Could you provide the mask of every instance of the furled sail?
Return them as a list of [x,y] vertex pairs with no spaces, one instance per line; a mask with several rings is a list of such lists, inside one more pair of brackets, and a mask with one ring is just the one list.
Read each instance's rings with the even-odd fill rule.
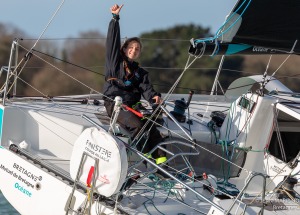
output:
[[223,25],[213,38],[191,40],[191,45],[189,53],[196,56],[201,54],[210,55],[221,55],[244,54],[282,54],[287,53],[300,54],[300,26],[300,1],[290,0],[239,0],[236,4]]

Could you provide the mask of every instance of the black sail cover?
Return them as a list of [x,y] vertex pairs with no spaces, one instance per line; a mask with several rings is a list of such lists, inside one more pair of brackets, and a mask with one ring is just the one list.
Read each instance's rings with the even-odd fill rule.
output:
[[[230,31],[226,32],[226,28],[231,26],[225,26],[221,29],[224,31],[224,35],[215,37],[219,43],[217,49],[215,41],[206,42],[205,47],[210,53],[207,54],[223,54],[227,55],[234,54],[268,54],[272,53],[277,54],[289,53],[300,54],[300,28],[300,0],[241,0],[237,2],[228,18],[232,17],[233,13],[240,17],[239,20],[240,26],[237,25],[238,22],[234,23],[234,27],[238,27],[236,34],[232,37],[230,42],[226,41],[224,42],[222,37],[229,33]],[[190,50],[190,54],[199,54],[199,50],[203,47],[203,42],[197,43],[192,43]],[[238,43],[241,46],[237,46]]]

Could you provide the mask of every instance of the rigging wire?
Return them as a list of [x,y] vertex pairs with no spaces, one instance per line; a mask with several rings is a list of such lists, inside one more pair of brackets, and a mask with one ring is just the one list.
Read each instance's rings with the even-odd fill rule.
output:
[[[85,37],[71,38],[73,37],[69,37],[65,38],[41,38],[38,40],[46,40],[44,41],[51,40],[105,40],[108,38],[104,37],[90,37],[92,38]],[[142,40],[155,41],[171,41],[184,42],[188,42],[191,41],[187,39],[165,38],[148,38],[138,37]],[[36,38],[20,38],[20,40],[26,41],[37,40]],[[120,39],[123,40],[127,39],[127,37],[126,37],[122,38]]]
[[[170,96],[173,92],[181,79],[186,71],[189,67],[198,57],[198,56],[193,59],[191,63],[189,63],[190,55],[187,60],[185,68],[175,82],[168,92],[166,94],[163,99],[163,101],[167,101],[170,97]],[[136,137],[142,136],[140,135],[145,131],[147,126],[147,125],[152,121],[148,120],[147,121],[136,136],[133,141],[136,141]],[[152,119],[156,114],[156,119],[157,118],[159,114],[157,114],[158,112],[162,111],[159,107],[163,104],[159,104],[155,111],[152,114],[149,118],[150,119]],[[201,50],[203,50],[202,53],[199,54],[199,57],[203,57],[202,56],[204,52],[204,49]],[[153,126],[154,124],[150,125]]]
[[[39,53],[47,56],[52,58],[63,62],[74,66],[94,73],[101,76],[105,76],[103,74],[96,72],[86,67],[81,66],[77,64],[67,61],[40,51],[35,49],[32,50],[35,51]],[[171,70],[175,70],[177,69],[180,70],[184,68],[171,68],[153,67],[143,67],[146,69],[157,69],[162,70],[160,69]],[[228,71],[244,73],[248,73],[254,75],[260,73],[252,73],[244,71],[241,71],[229,69],[224,69],[224,68],[221,70]],[[278,68],[274,72],[271,77],[275,75],[276,73],[283,65],[288,59],[291,56],[289,55]],[[245,85],[229,88],[226,90],[230,90],[242,88],[248,86],[252,86],[252,84],[247,84],[249,85]],[[217,68],[193,68],[189,67],[189,70],[200,70],[198,69],[207,70],[214,70]],[[277,78],[277,80],[283,79],[286,78],[299,76],[300,74],[295,74],[297,75],[287,76],[282,76]],[[157,86],[166,87],[170,87],[170,85],[166,85],[158,84],[154,83],[153,85]],[[183,89],[190,90],[191,88],[182,87],[180,86],[176,86],[176,89]],[[211,92],[207,90],[191,89],[198,92]],[[28,68],[43,68],[41,67],[25,67]],[[273,81],[270,77],[269,80],[265,81],[266,82]],[[100,67],[104,68],[104,66],[97,66]],[[224,95],[224,93],[223,89],[221,93],[223,93]],[[270,59],[268,64],[269,66],[270,61]]]
[[[186,64],[186,67],[182,74],[179,77],[176,81],[175,83],[170,90],[165,98],[167,99],[169,98],[171,93],[173,92],[176,87],[177,89],[177,86],[183,75],[185,71],[188,67]],[[86,85],[69,75],[65,73],[64,72],[53,65],[50,66],[52,66],[65,74],[71,78],[75,80],[86,87],[88,87],[88,88],[93,90],[94,92],[98,92],[97,91],[91,88],[90,88]],[[33,49],[39,41],[44,33],[48,27],[50,23],[52,20],[48,23],[48,25],[47,26],[42,33],[34,45],[31,49],[32,50],[37,51]],[[273,73],[272,77],[277,72],[279,68]],[[55,14],[53,15],[52,19],[53,19],[58,10],[57,10]],[[97,73],[91,70],[90,71],[95,73]],[[40,93],[43,95],[43,94],[41,91]],[[64,1],[63,1],[61,5],[62,5]],[[288,59],[287,57],[286,61]],[[46,60],[45,62],[47,63]],[[19,76],[20,72],[18,75]],[[29,85],[28,82],[27,84]],[[38,91],[37,88],[36,90]],[[100,94],[99,91],[98,93]],[[82,69],[84,69],[83,67]],[[97,74],[99,74],[98,72]],[[22,80],[21,78],[20,80]],[[251,0],[250,1],[251,3]]]
[[[168,99],[171,93],[172,93],[176,86],[179,82],[181,78],[186,70],[197,58],[195,58],[189,65],[189,59],[187,62],[186,68],[182,73],[181,75],[177,80],[173,86],[170,90],[165,99],[167,98]],[[80,81],[68,74],[67,74],[63,71],[52,64],[48,62],[36,55],[34,56],[36,56],[43,61],[44,61],[51,66],[52,66],[58,70],[79,83],[81,83]],[[225,160],[225,159],[218,155],[210,151],[199,145],[198,146],[214,154],[220,158]],[[102,94],[84,84],[83,85],[88,87],[90,89],[97,93]],[[230,162],[231,164],[236,166],[240,168],[242,168],[232,162]],[[183,138],[192,143],[194,143],[193,142],[186,138],[182,137]],[[46,97],[47,97],[46,95],[36,89],[39,92]],[[25,47],[21,46],[23,48],[26,50],[28,50]],[[149,122],[152,120],[148,119],[148,123]],[[243,169],[247,172],[248,170]],[[170,131],[174,133],[176,132]],[[226,160],[227,162],[229,161],[227,160]],[[154,123],[156,123],[155,121]]]
[[[188,61],[189,63],[189,59],[187,62],[186,68],[181,75],[177,80],[177,82],[175,82],[174,86],[171,90],[170,88],[170,93],[171,93],[175,86],[179,83],[180,79],[183,75],[186,70],[196,59],[196,57],[189,65]],[[52,66],[58,70],[65,74],[69,77],[78,82],[81,83],[80,81],[68,74],[67,74],[63,71],[52,64],[46,61],[44,62],[48,63],[51,67]],[[40,93],[46,97],[47,97],[47,96],[37,89],[32,86],[30,87],[32,87]],[[45,60],[39,57],[40,56],[34,55],[36,56],[40,59],[44,61]],[[210,151],[206,149],[203,146],[202,148],[204,149],[210,152]],[[22,46],[20,47],[24,48],[26,51],[26,48]],[[151,120],[148,120],[147,124],[149,121],[149,124]],[[188,139],[186,140],[188,141],[193,142]],[[225,159],[220,156],[219,157],[221,158],[225,160]],[[234,165],[239,166],[235,164],[231,162]],[[83,84],[84,85],[88,87],[89,88],[87,85]],[[154,123],[157,123],[155,122],[151,121]],[[23,81],[25,80],[20,79]],[[96,90],[93,91],[97,92]],[[19,77],[18,77],[19,79],[21,78]],[[90,88],[90,89],[94,90],[91,88]],[[168,98],[168,96],[165,97]],[[216,154],[215,154],[215,155],[219,156]],[[226,161],[228,162],[227,159]],[[168,95],[170,96],[170,94]],[[173,132],[172,130],[171,132]],[[186,139],[185,137],[184,139]],[[200,145],[199,147],[201,147]]]
[[[176,86],[174,84],[174,90]],[[170,94],[172,92],[170,89]],[[179,81],[177,82],[176,80],[177,84],[176,82],[177,85]],[[183,76],[179,77],[181,78]],[[180,79],[179,79],[179,80],[180,80]]]
[[[35,49],[32,50],[34,51],[52,58],[63,62],[87,71],[89,71],[98,75],[103,76],[105,75],[90,69],[88,67],[84,67],[74,63],[62,59]],[[156,67],[143,67],[146,69],[154,69],[163,70],[161,69],[170,70],[181,70],[185,68],[176,67],[174,68]],[[176,89],[180,89],[193,90],[199,92],[205,92],[209,93],[211,91],[207,90],[204,90],[194,89],[186,87],[176,86]],[[254,75],[256,75],[260,73],[255,73],[230,69],[226,69],[222,68],[223,71],[228,71],[242,73],[246,73]],[[275,79],[280,80],[286,78],[294,78],[298,76],[300,76],[300,74],[294,74],[296,75],[288,76],[280,76]],[[253,85],[252,82],[251,84],[245,84],[240,86],[228,88],[226,89],[229,90],[237,89]],[[215,70],[218,68],[192,68],[190,67],[187,69],[192,70],[197,70],[201,69],[202,70]],[[288,59],[290,55],[289,55],[277,69],[273,73],[271,77],[273,77],[276,73],[283,65]],[[153,85],[157,86],[166,87],[170,87],[170,85],[164,84],[159,84],[153,83]],[[45,68],[43,67],[25,67],[28,68]],[[273,81],[275,80],[273,79],[269,78],[268,82]],[[222,92],[221,93],[225,94],[223,90],[221,88]],[[99,67],[104,68],[104,66],[96,66]],[[269,66],[270,61],[270,59],[268,64]]]
[[41,93],[41,92],[40,91],[40,93]]
[[44,29],[36,41],[32,47],[29,52],[31,52],[31,50],[35,47],[46,31],[52,22],[56,15],[58,13],[65,1],[66,0],[62,0],[61,4],[60,4],[52,16]]
[[275,70],[271,76],[267,78],[267,71],[269,67],[271,61],[272,55],[270,56],[269,61],[266,67],[266,69],[263,75],[263,79],[260,83],[261,87],[260,88],[260,93],[262,96],[264,92],[263,92],[265,87],[271,80],[276,73],[285,63],[289,58],[291,55],[292,54],[288,55],[278,68]]
[[39,51],[35,49],[31,49],[36,52],[47,56],[60,61],[68,64],[85,70],[99,75],[104,76],[103,74],[99,73],[87,68],[88,67],[84,67],[77,64],[75,64],[69,61],[67,61],[49,54]]
[[[104,96],[104,95],[91,87],[90,87],[86,84],[77,79],[64,71],[53,64],[45,60],[39,56],[33,53],[32,54],[47,64],[64,74],[68,77],[72,79],[80,84],[84,86],[93,92],[95,92],[96,93]],[[25,47],[20,45],[23,49],[28,50]]]
[[[192,141],[188,138],[180,134],[176,133],[176,131],[173,131],[166,127],[161,125],[158,123],[149,118],[145,118],[150,121],[151,121],[151,122],[156,124],[156,125],[168,130],[170,133],[175,134],[179,137],[190,143],[195,145],[217,157],[225,161],[226,162],[230,163],[230,164],[239,168],[243,170],[248,173],[249,171],[246,169],[228,160],[227,160],[221,156],[217,154],[216,153],[211,151],[208,149],[207,149],[203,146],[202,146],[199,144]],[[167,167],[171,168],[170,166]]]

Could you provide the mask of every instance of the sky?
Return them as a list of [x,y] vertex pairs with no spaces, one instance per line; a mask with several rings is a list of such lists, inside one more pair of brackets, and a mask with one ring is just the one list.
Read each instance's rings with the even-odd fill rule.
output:
[[[210,28],[214,34],[223,23],[226,17],[236,3],[236,0],[138,0],[74,0],[1,0],[0,23],[19,28],[26,34],[27,38],[37,38],[41,36],[44,38],[61,38],[74,37],[78,36],[80,32],[97,31],[106,36],[108,26],[111,16],[109,8],[114,4],[125,4],[120,14],[121,37],[128,37],[139,36],[143,33],[169,28],[179,24],[194,24]],[[51,17],[54,17],[51,22]]]

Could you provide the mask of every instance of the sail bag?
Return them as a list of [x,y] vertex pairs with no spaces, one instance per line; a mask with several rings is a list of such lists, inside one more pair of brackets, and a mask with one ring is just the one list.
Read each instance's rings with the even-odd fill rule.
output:
[[[96,177],[95,187],[94,191],[104,196],[108,197],[119,191],[125,180],[127,172],[128,166],[126,149],[123,143],[112,136],[104,130],[93,127],[92,128],[88,128],[83,131],[76,141],[74,145],[70,163],[70,173],[73,180],[75,180],[79,170],[79,181],[88,186],[91,186],[94,177]],[[95,160],[99,160],[98,169],[95,165]],[[82,161],[82,168],[80,169],[81,159]],[[85,151],[85,156],[83,156]]]

